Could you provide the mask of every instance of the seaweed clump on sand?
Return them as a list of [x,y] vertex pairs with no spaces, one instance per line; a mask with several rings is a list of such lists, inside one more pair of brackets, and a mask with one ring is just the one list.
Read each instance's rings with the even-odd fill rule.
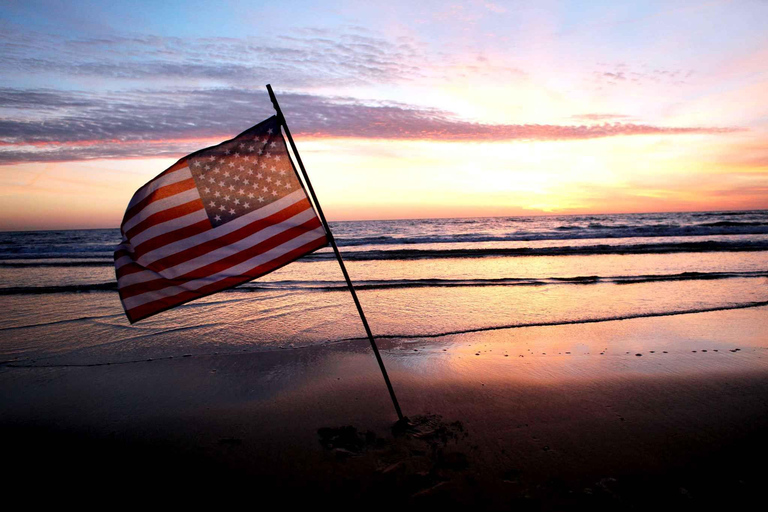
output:
[[427,414],[404,419],[393,426],[391,436],[381,437],[370,431],[360,432],[353,426],[330,428],[326,427],[318,430],[320,444],[334,455],[335,461],[345,465],[347,470],[340,472],[346,497],[352,501],[376,498],[377,503],[381,505],[383,500],[393,504],[435,499],[439,496],[447,496],[449,489],[468,474],[470,462],[463,445],[468,435],[461,421],[447,422],[439,415]]

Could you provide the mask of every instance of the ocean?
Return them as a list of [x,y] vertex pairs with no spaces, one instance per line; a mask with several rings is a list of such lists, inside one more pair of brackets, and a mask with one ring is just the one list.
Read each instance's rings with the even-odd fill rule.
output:
[[[375,335],[407,347],[409,343],[429,338],[436,343],[449,334],[535,325],[560,325],[768,305],[768,210],[749,211],[547,216],[339,222],[330,223]],[[112,253],[120,238],[119,229],[0,232],[0,361],[22,361],[34,365],[95,365],[202,354],[295,349],[309,345],[346,342],[365,335],[333,253],[326,248],[248,284],[204,298],[130,326],[123,313],[116,290]]]

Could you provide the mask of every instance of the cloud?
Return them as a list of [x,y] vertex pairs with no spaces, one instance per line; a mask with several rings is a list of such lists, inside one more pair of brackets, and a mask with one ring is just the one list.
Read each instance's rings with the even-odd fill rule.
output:
[[484,7],[489,10],[493,12],[498,14],[502,14],[507,12],[506,8],[497,4],[490,2],[484,2]]
[[625,63],[610,64],[606,63],[598,63],[599,70],[592,71],[592,80],[596,83],[602,85],[606,84],[611,85],[617,85],[621,83],[640,85],[657,84],[668,86],[676,86],[685,85],[695,73],[692,69],[676,69],[652,68],[645,64],[633,65],[629,65]]
[[601,113],[588,113],[586,114],[571,115],[571,119],[582,121],[589,121],[593,122],[598,121],[616,121],[633,119],[633,117],[631,116],[619,114]]
[[292,35],[251,38],[187,38],[152,36],[122,36],[75,38],[49,34],[14,31],[7,27],[0,27],[0,74],[6,76],[33,75],[52,75],[71,78],[96,77],[118,81],[158,81],[165,80],[204,81],[213,84],[234,84],[259,83],[269,76],[272,81],[298,87],[379,84],[412,79],[422,75],[421,69],[429,62],[419,43],[407,37],[393,41],[380,36],[364,34],[357,27],[346,27],[336,31],[321,29],[295,30]]
[[344,26],[333,30],[317,28],[294,29],[288,34],[242,38],[222,37],[188,38],[149,35],[76,38],[50,34],[20,31],[0,26],[0,75],[24,79],[26,83],[39,81],[80,83],[95,78],[102,79],[113,88],[144,86],[191,84],[200,87],[250,87],[268,80],[292,89],[311,90],[331,88],[406,84],[421,80],[443,83],[446,79],[468,73],[480,78],[494,79],[524,76],[523,72],[505,61],[466,55],[462,52],[430,52],[428,44],[412,36],[389,37],[354,26]]
[[[0,89],[0,111],[9,114],[0,118],[0,164],[30,161],[54,161],[178,155],[196,148],[204,141],[216,142],[232,136],[274,113],[265,91],[235,89],[141,90],[100,94],[96,93],[13,89]],[[293,132],[303,137],[454,141],[578,140],[620,136],[659,134],[731,133],[735,128],[689,127],[666,127],[632,123],[609,123],[582,125],[525,124],[491,124],[471,122],[446,111],[393,102],[363,101],[357,99],[294,93],[281,93],[279,99]]]

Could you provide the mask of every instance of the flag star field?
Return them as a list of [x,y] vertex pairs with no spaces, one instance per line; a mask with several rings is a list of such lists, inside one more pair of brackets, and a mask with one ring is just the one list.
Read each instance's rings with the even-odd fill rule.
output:
[[276,201],[301,187],[292,164],[276,118],[271,118],[232,140],[198,152],[189,157],[189,165],[207,214],[212,226],[219,226]]

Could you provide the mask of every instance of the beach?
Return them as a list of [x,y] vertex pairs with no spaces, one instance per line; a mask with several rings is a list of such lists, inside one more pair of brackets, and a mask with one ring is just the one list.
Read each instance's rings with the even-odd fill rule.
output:
[[751,511],[764,501],[768,457],[768,0],[741,2],[239,2],[97,2],[36,0],[0,3],[0,344],[0,485],[8,509],[229,509],[299,511]]
[[150,360],[82,365],[6,362],[0,370],[0,423],[5,464],[14,469],[6,488],[22,494],[45,488],[47,501],[79,485],[88,499],[108,499],[118,493],[130,501],[149,493],[169,500],[223,499],[271,494],[285,504],[386,507],[471,506],[492,510],[581,508],[638,509],[660,505],[696,508],[716,504],[737,505],[761,493],[768,407],[768,307],[567,325],[511,328],[433,338],[386,339],[381,342],[382,353],[405,414],[412,419],[412,430],[395,436],[391,429],[397,418],[366,339],[280,350],[178,355]]
[[408,423],[400,423],[337,262],[327,247],[249,283],[189,303],[130,325],[117,295],[112,252],[121,235],[117,229],[0,233],[0,452],[11,472],[5,481],[7,491],[54,505],[63,499],[105,503],[210,505],[280,502],[288,506],[381,509],[594,510],[701,509],[715,505],[731,508],[760,496],[768,447],[763,439],[768,418],[768,211],[751,211],[341,222],[331,224]]

